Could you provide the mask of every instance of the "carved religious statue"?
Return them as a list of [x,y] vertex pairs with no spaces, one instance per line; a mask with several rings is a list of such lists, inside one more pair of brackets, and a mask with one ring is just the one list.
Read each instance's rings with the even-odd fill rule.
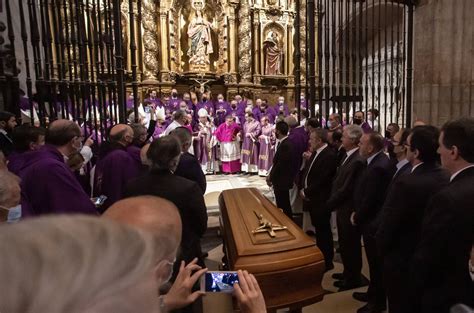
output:
[[265,55],[265,75],[281,75],[282,54],[282,50],[280,46],[280,41],[277,32],[273,31],[270,31],[267,36],[263,44]]
[[188,27],[187,33],[189,38],[189,48],[187,53],[190,58],[189,63],[191,70],[209,70],[209,55],[213,53],[213,47],[212,43],[211,32],[213,29],[213,25],[208,21],[206,19],[203,13],[203,10],[205,6],[204,0],[192,0],[192,6],[195,11]]

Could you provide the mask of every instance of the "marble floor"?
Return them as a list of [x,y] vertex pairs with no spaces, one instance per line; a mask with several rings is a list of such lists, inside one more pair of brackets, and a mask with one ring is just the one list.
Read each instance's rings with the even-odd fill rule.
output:
[[[203,239],[203,250],[209,253],[206,262],[207,267],[211,270],[219,270],[221,260],[223,256],[222,247],[222,239],[219,234],[219,217],[218,198],[221,191],[234,188],[255,187],[271,200],[275,199],[274,198],[272,191],[265,183],[265,178],[254,175],[207,175],[207,190],[205,195],[205,199],[209,214],[208,231]],[[324,275],[322,283],[324,289],[328,292],[321,302],[303,308],[303,313],[355,313],[358,308],[365,304],[357,301],[352,298],[353,291],[365,291],[367,287],[341,292],[337,292],[337,288],[332,285],[334,281],[331,276],[334,273],[342,271],[342,265],[340,262],[340,256],[336,253],[334,262],[335,268]],[[227,295],[208,295],[203,300],[204,312],[209,313],[218,313],[229,312],[232,307],[231,298]],[[366,259],[364,254],[363,267],[363,275],[368,277],[368,268]],[[286,310],[278,310],[283,312]]]

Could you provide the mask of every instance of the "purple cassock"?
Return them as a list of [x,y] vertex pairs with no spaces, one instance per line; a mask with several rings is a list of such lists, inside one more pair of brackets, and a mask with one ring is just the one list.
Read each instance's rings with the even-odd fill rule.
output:
[[244,123],[245,121],[245,115],[244,111],[237,107],[233,108],[230,106],[228,113],[229,114],[236,118],[236,122],[240,125]]
[[244,112],[245,112],[245,108],[247,107],[247,100],[242,100],[238,102],[237,107],[239,109]]
[[156,97],[152,99],[152,98],[149,97],[144,100],[150,102],[153,104],[154,108],[158,107],[162,107],[163,106],[160,99]]
[[206,102],[200,101],[196,106],[196,112],[200,112],[198,111],[203,108],[207,111],[210,116],[214,116],[214,104],[209,100],[204,101]]
[[217,127],[218,126],[225,122],[225,117],[229,114],[230,108],[230,106],[228,102],[224,101],[222,102],[215,102],[215,110],[214,108],[215,116],[214,123]]
[[364,133],[368,133],[372,131],[372,129],[370,125],[368,124],[370,123],[364,122],[360,125]]
[[140,154],[141,148],[135,145],[131,144],[126,149],[129,154],[133,159],[136,163],[136,167],[140,167],[141,163],[141,159]]
[[242,166],[241,168],[243,172],[254,173],[258,173],[258,159],[259,153],[258,138],[261,132],[261,128],[260,124],[257,120],[253,120],[253,121],[245,123],[243,127],[243,141],[241,155],[241,160]]
[[274,123],[276,118],[276,114],[272,108],[268,107],[263,110],[260,108],[259,107],[256,111],[255,109],[253,110],[254,116],[257,121],[260,121],[262,117],[267,116],[269,120],[269,123],[272,124]]
[[293,172],[295,176],[299,172],[302,162],[302,156],[304,152],[308,150],[308,143],[309,137],[303,126],[299,126],[294,128],[290,129],[289,133],[288,138],[292,143],[294,149],[293,160],[296,162],[292,166]]
[[204,173],[210,173],[214,171],[215,160],[216,156],[215,149],[211,145],[211,141],[213,126],[209,121],[205,124],[199,122],[198,127],[198,135],[195,141],[195,149],[194,153],[198,160]]
[[108,196],[101,209],[104,211],[111,205],[122,198],[126,186],[129,181],[135,178],[139,175],[141,162],[138,165],[136,159],[130,155],[125,147],[121,146],[114,149],[107,153],[101,158],[97,162],[95,170],[94,185],[94,195],[97,196],[103,195]]
[[22,174],[23,170],[29,166],[31,158],[37,153],[37,151],[33,151],[19,152],[14,151],[8,155],[8,162],[7,166],[9,171],[20,177],[22,176]]
[[222,164],[222,171],[226,173],[234,173],[240,171],[241,166],[240,161],[240,142],[235,138],[241,129],[236,122],[229,125],[226,123],[222,123],[216,130],[214,134],[216,138],[220,143],[220,157]]
[[289,115],[289,109],[287,104],[276,104],[273,108],[272,106],[273,111],[274,111],[276,116],[280,115],[281,113],[285,117]]
[[275,143],[276,139],[274,131],[274,126],[270,124],[261,127],[261,134],[259,137],[259,146],[258,169],[258,174],[261,176],[267,176],[270,169],[273,163],[273,159],[275,151]]
[[81,214],[97,214],[96,208],[75,177],[73,173],[65,163],[63,155],[53,146],[46,145],[39,150],[28,155],[28,164],[20,170],[22,197],[22,216],[36,216],[46,214],[68,213]]
[[157,123],[155,127],[155,130],[152,136],[154,140],[155,139],[158,138],[162,136],[165,130],[168,125],[165,123],[159,124]]
[[179,98],[170,98],[169,102],[167,106],[172,113],[178,110],[179,109],[179,105],[182,100]]

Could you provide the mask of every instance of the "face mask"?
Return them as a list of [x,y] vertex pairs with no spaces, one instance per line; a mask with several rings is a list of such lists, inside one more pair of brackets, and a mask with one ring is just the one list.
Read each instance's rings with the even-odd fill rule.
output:
[[328,128],[332,128],[332,123],[328,120],[326,123],[326,124]]
[[222,103],[223,101],[223,99],[218,99],[218,102]]
[[237,107],[235,106],[237,105],[233,104],[230,106],[234,109]]
[[283,100],[279,100],[279,104],[283,105],[284,103],[284,101]]
[[9,208],[8,211],[7,223],[12,224],[12,223],[16,223],[20,221],[22,215],[22,211],[21,204],[17,205],[17,206]]
[[306,98],[303,96],[301,96],[300,99],[303,100]]
[[174,97],[177,97],[177,93],[172,93],[173,98]]
[[203,97],[202,100],[203,102],[207,101],[207,97]]
[[390,138],[391,137],[391,133],[387,130],[385,133],[385,138]]
[[77,147],[78,146],[74,146],[74,147],[78,153],[79,152],[82,150],[83,146],[83,145],[82,141],[79,141],[79,146]]
[[354,124],[359,125],[363,124],[362,123],[362,119],[354,119]]

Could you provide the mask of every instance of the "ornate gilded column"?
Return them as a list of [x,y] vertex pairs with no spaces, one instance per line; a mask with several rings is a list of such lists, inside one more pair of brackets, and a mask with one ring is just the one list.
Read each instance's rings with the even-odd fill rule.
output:
[[157,81],[158,79],[157,75],[159,68],[158,56],[159,46],[158,38],[156,30],[157,28],[157,9],[156,11],[157,3],[153,0],[142,0],[142,8],[143,6],[142,15],[143,39],[143,76],[145,80]]
[[169,82],[169,65],[168,67],[169,54],[168,39],[169,39],[167,31],[168,27],[168,10],[161,8],[160,13],[160,27],[161,33],[160,31],[161,43],[161,81],[165,82]]
[[250,11],[249,7],[248,0],[243,0],[240,4],[239,14],[239,18],[240,24],[238,28],[239,48],[239,63],[240,83],[251,83],[251,28]]
[[259,46],[259,40],[258,40],[260,32],[260,25],[259,10],[255,7],[253,16],[254,16],[253,24],[254,52],[255,53],[254,60],[254,83],[259,84],[260,84],[261,76],[260,65],[261,67],[261,49]]
[[[306,84],[306,29],[306,1],[300,1],[299,13],[300,15],[300,25],[299,29],[300,39],[300,43],[301,63],[300,61],[301,67],[301,74],[300,76],[302,85]],[[296,12],[298,12],[298,8],[296,8]]]
[[238,4],[238,0],[237,2],[232,1],[230,4],[228,19],[229,29],[228,35],[229,41],[229,47],[230,45],[229,54],[230,66],[229,70],[232,74],[236,73],[237,67],[238,54],[236,52],[236,35],[235,37],[236,31],[236,9]]

